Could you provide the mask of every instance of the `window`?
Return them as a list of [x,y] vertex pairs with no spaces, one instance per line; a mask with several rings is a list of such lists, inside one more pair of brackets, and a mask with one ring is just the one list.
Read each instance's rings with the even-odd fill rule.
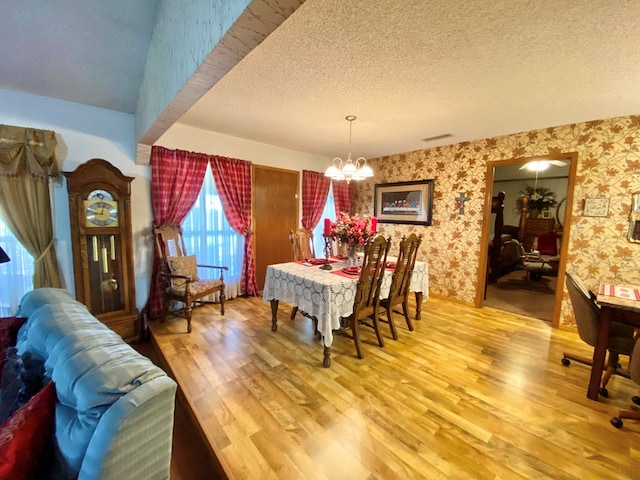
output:
[[[225,272],[225,299],[234,298],[240,294],[240,284],[244,254],[244,237],[233,230],[226,219],[210,168],[208,165],[203,185],[197,200],[183,223],[183,232],[187,253],[195,254],[199,264],[222,266],[228,266],[229,270]],[[199,268],[198,273],[202,278],[217,278],[220,270]]]
[[317,257],[324,257],[324,240],[323,236],[324,224],[324,218],[330,218],[333,222],[336,219],[334,197],[333,196],[332,185],[329,190],[326,203],[320,220],[313,231],[314,237],[314,248]]
[[0,316],[9,316],[13,315],[17,312],[20,300],[26,292],[33,290],[33,281],[34,267],[33,258],[28,252],[19,242],[2,220],[0,218],[0,244],[11,260],[8,263],[0,264]]

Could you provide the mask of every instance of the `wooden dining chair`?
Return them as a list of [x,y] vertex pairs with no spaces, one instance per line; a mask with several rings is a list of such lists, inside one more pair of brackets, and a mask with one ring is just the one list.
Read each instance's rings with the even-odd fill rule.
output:
[[302,261],[311,258],[315,258],[314,237],[312,230],[308,230],[302,227],[300,227],[294,230],[290,230],[289,237],[291,245],[292,257],[293,261]]
[[364,255],[359,278],[357,284],[353,312],[347,319],[351,332],[351,336],[354,342],[358,358],[363,359],[359,330],[360,325],[367,326],[374,329],[379,345],[383,348],[384,342],[378,325],[379,298],[380,290],[388,252],[390,247],[390,240],[386,239],[383,235],[379,235],[365,244]]
[[413,325],[408,312],[408,305],[409,289],[412,275],[419,247],[423,238],[413,233],[407,238],[403,237],[399,246],[399,252],[392,277],[391,285],[389,293],[387,297],[380,300],[380,307],[386,311],[386,318],[378,320],[389,324],[393,340],[398,340],[397,330],[393,318],[393,308],[398,305],[402,305],[402,312],[409,330],[413,331]]
[[[289,238],[291,246],[292,258],[293,261],[303,261],[308,259],[315,258],[314,241],[313,230],[308,230],[302,227],[300,227],[294,230],[290,230],[289,234]],[[316,335],[317,333],[317,319],[306,312],[301,311],[302,315],[308,318],[311,318],[316,328]],[[290,317],[293,320],[298,312],[299,311],[297,306],[293,306]]]
[[329,244],[330,250],[329,255],[333,257],[343,258],[347,258],[348,249],[348,245],[342,241],[339,237],[335,236],[331,236],[329,239]]
[[[579,336],[584,342],[593,347],[597,344],[600,322],[601,309],[593,297],[578,278],[567,271],[565,282],[573,310]],[[619,355],[631,355],[635,344],[634,327],[615,321],[614,317],[609,332],[608,348],[609,354],[606,369],[601,381],[600,394],[604,397],[608,396],[607,383],[614,373],[628,378],[627,372],[618,369],[618,363]],[[564,366],[569,366],[571,360],[591,366],[593,360],[568,352],[563,352],[563,357],[561,361]]]
[[[221,315],[224,315],[225,286],[224,279],[224,271],[228,270],[228,266],[217,266],[198,264],[195,255],[187,255],[181,226],[165,223],[159,226],[154,226],[153,231],[157,254],[160,260],[160,273],[163,283],[163,305],[161,321],[165,320],[168,313],[176,315],[183,315],[187,321],[187,332],[190,333],[192,329],[191,325],[192,311],[194,305],[220,303]],[[199,279],[197,268],[215,269],[219,271],[219,277],[215,279]],[[183,307],[172,311],[168,310],[173,300],[182,303]],[[215,293],[220,293],[218,302],[211,301],[206,298]]]

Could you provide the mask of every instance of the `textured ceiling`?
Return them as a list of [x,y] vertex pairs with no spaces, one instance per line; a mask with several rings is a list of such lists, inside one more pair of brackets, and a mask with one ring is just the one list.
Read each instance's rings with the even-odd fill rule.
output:
[[143,74],[144,65],[160,0],[1,0],[0,9],[0,89],[10,90],[90,105],[128,113],[134,113]]
[[[640,12],[639,0],[617,0],[604,3],[600,0],[464,0],[308,0],[274,32],[239,63],[183,116],[180,123],[260,142],[333,157],[346,155],[349,128],[344,116],[354,114],[352,153],[372,157],[576,122],[640,113],[640,29],[636,27]],[[43,0],[7,0],[0,19],[1,61],[0,88],[65,99],[128,112],[135,108],[135,100],[157,5],[157,1]],[[452,136],[427,143],[421,139],[444,134]]]

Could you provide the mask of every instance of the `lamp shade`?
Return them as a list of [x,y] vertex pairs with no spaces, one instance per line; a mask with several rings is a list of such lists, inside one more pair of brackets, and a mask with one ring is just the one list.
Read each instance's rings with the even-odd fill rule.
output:
[[4,250],[0,246],[0,263],[6,263],[10,261],[10,259],[9,257]]

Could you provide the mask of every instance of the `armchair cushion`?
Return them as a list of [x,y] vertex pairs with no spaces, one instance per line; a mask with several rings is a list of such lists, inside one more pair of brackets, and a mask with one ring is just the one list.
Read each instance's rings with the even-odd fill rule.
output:
[[[187,256],[180,256],[168,257],[167,260],[169,268],[172,274],[177,275],[183,275],[190,276],[193,282],[200,280],[197,273],[197,263],[195,255],[189,255]],[[172,279],[172,288],[177,289],[181,289],[184,291],[186,281],[183,279]]]
[[4,422],[0,428],[0,478],[31,478],[37,473],[41,458],[52,436],[54,427],[54,412],[56,396],[54,382],[50,382]]
[[558,242],[557,235],[554,231],[546,233],[540,234],[537,237],[537,243],[536,248],[542,255],[555,256],[558,254]]

